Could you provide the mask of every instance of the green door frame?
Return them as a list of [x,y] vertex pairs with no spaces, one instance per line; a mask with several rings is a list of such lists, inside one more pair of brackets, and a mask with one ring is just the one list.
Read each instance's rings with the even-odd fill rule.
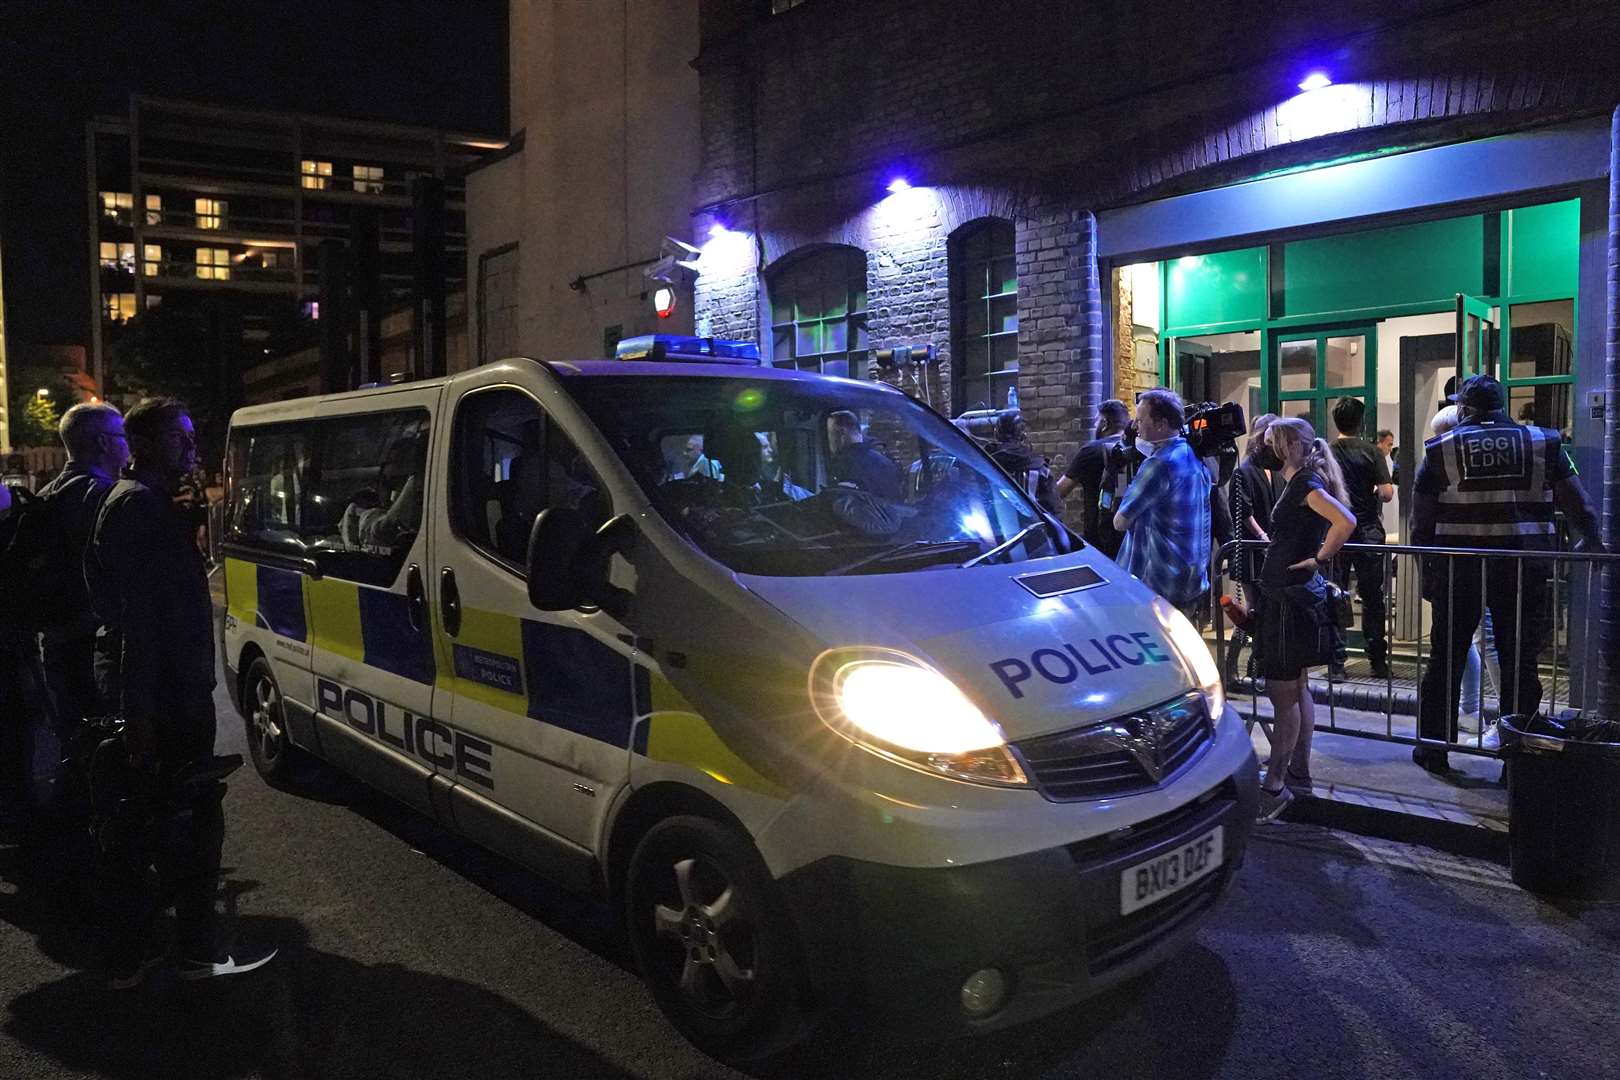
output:
[[[1180,373],[1175,371],[1171,339],[1237,332],[1259,332],[1261,357],[1265,358],[1260,371],[1262,398],[1272,412],[1279,407],[1274,368],[1278,337],[1330,325],[1327,320],[1337,320],[1335,328],[1369,323],[1374,325],[1366,338],[1370,360],[1376,359],[1376,323],[1388,318],[1445,313],[1449,307],[1431,301],[1382,307],[1282,316],[1279,310],[1269,311],[1266,319],[1215,324],[1170,326],[1169,275],[1172,257],[1166,256],[1158,260],[1160,282],[1158,320],[1159,331],[1158,352],[1160,385],[1173,386]],[[1516,292],[1510,284],[1508,293],[1469,298],[1474,314],[1489,322],[1491,307],[1499,313],[1494,323],[1498,336],[1494,372],[1510,396],[1515,389],[1562,385],[1573,387],[1578,353],[1572,351],[1570,373],[1556,375],[1514,377],[1508,360],[1512,355],[1512,308],[1517,305],[1566,301],[1572,303],[1572,326],[1580,327],[1580,298],[1562,293]],[[1503,231],[1497,251],[1499,265],[1508,266],[1512,258],[1507,230]],[[1376,367],[1370,369],[1368,387],[1373,388],[1368,413],[1376,415]],[[1513,210],[1516,206],[1503,206],[1501,210]]]
[[1485,373],[1496,377],[1497,353],[1503,343],[1498,337],[1498,350],[1488,349],[1486,329],[1499,330],[1491,315],[1493,305],[1488,299],[1457,293],[1456,298],[1455,350],[1456,354],[1456,377],[1459,390],[1464,379],[1475,374]]

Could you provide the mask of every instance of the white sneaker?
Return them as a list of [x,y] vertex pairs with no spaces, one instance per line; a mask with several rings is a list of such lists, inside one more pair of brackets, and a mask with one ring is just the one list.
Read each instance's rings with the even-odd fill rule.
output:
[[1275,821],[1284,811],[1293,800],[1294,796],[1288,787],[1284,787],[1274,794],[1262,787],[1259,796],[1259,807],[1257,815],[1257,822],[1264,823]]
[[1494,720],[1484,730],[1480,738],[1480,747],[1486,750],[1499,751],[1501,746],[1499,725]]
[[176,976],[181,980],[190,981],[249,973],[266,965],[277,955],[278,949],[272,949],[265,955],[238,960],[229,954],[213,960],[183,959],[176,965]]

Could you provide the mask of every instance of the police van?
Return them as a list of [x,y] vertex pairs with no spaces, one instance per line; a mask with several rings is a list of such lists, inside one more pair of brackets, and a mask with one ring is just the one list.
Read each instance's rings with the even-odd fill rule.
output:
[[324,759],[497,853],[616,904],[651,994],[688,1039],[717,1056],[743,1059],[779,1048],[831,1015],[860,1015],[934,1034],[992,1029],[1045,1014],[1173,959],[1230,882],[1243,856],[1257,801],[1256,759],[1203,640],[1186,618],[1042,511],[971,440],[930,409],[889,386],[761,365],[755,347],[703,338],[627,341],[617,359],[571,363],[512,359],[445,378],[239,409],[228,440],[223,654],[258,772],[280,782],[301,754]]

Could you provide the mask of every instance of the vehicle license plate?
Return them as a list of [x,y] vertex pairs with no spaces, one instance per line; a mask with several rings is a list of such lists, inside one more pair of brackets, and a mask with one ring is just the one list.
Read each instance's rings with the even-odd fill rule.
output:
[[1223,826],[1216,827],[1166,854],[1128,868],[1122,872],[1120,890],[1122,915],[1127,915],[1187,888],[1217,870],[1223,862]]

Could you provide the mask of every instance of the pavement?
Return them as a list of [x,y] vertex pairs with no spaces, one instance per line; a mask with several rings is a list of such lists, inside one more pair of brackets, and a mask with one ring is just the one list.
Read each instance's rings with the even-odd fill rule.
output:
[[[1285,814],[1286,820],[1316,824],[1358,834],[1420,844],[1447,852],[1508,864],[1509,807],[1503,762],[1493,755],[1454,751],[1449,754],[1451,770],[1441,777],[1413,764],[1411,744],[1387,737],[1413,737],[1413,719],[1335,707],[1318,702],[1311,758],[1312,793],[1298,797]],[[1232,704],[1251,722],[1251,741],[1262,767],[1270,752],[1271,707],[1265,698],[1235,697]]]

